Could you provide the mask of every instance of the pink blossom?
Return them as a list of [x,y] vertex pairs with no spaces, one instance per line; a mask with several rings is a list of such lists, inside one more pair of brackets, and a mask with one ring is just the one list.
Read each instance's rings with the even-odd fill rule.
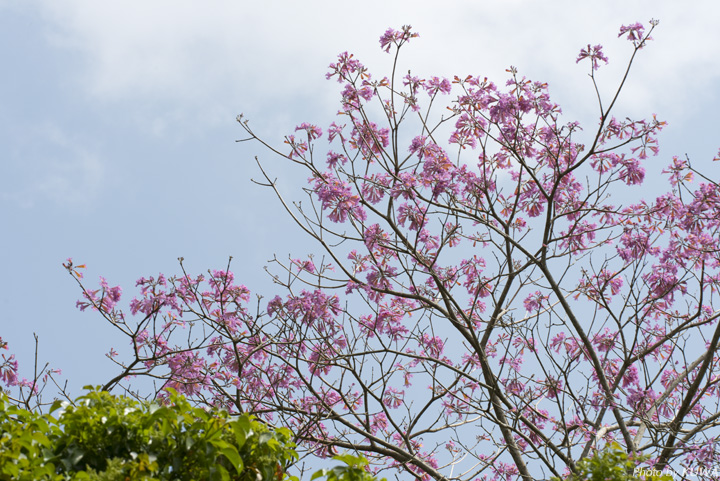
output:
[[524,338],[526,337],[515,337],[512,342],[512,345],[516,348],[520,348],[520,355],[524,354],[524,350],[527,348],[530,352],[535,352],[535,339],[532,337]]
[[350,80],[355,74],[364,72],[365,68],[353,55],[346,52],[344,52],[338,56],[338,61],[329,65],[330,71],[326,74],[326,78],[329,79],[336,76],[339,83]]
[[[426,251],[432,251],[436,249],[440,246],[440,240],[438,236],[432,235],[430,233],[426,228],[422,228],[418,234],[417,239],[418,243],[422,246],[421,250]],[[448,245],[451,243],[449,241]]]
[[359,149],[362,154],[365,158],[370,159],[382,155],[383,149],[389,145],[389,128],[380,128],[373,122],[356,125],[353,129],[350,142],[353,147]]
[[390,386],[385,387],[385,392],[383,396],[383,404],[388,407],[395,409],[399,407],[403,404],[404,400],[405,390],[398,390]]
[[562,380],[550,376],[543,383],[547,390],[548,396],[553,397],[557,397],[561,392],[563,388],[564,384]]
[[678,289],[684,290],[682,285],[677,278],[677,273],[678,269],[675,265],[667,263],[652,266],[652,272],[645,275],[643,277],[650,287],[653,295],[659,299],[667,296],[671,301],[674,297],[674,291]]
[[327,345],[316,344],[312,346],[308,361],[310,365],[310,372],[314,375],[318,375],[327,376],[331,371],[333,366],[332,359],[335,355],[335,353],[328,349]]
[[375,93],[373,88],[367,84],[363,84],[359,89],[353,83],[347,83],[342,93],[342,102],[346,112],[351,112],[360,109],[362,105],[361,99],[365,100],[366,102],[371,100]]
[[633,387],[628,388],[627,403],[634,408],[635,412],[639,415],[643,415],[647,414],[659,396],[653,389],[637,389]]
[[619,37],[627,33],[628,34],[626,38],[634,43],[636,43],[642,39],[644,32],[644,27],[641,23],[637,22],[630,25],[625,25],[621,26],[618,36]]
[[370,178],[361,184],[361,191],[365,199],[372,204],[376,204],[382,200],[385,194],[384,186],[380,185],[376,180],[376,179]]
[[648,253],[653,254],[657,253],[657,248],[651,246],[650,239],[648,233],[634,229],[630,229],[626,228],[623,233],[620,239],[620,245],[617,249],[619,255],[626,263],[640,258]]
[[416,136],[412,141],[410,146],[408,150],[413,154],[417,154],[420,159],[422,159],[424,152],[427,137],[423,136]]
[[399,225],[404,227],[407,221],[409,223],[408,229],[412,230],[419,230],[426,224],[426,218],[424,212],[420,211],[417,205],[415,205],[408,203],[403,203],[398,207],[397,221]]
[[509,357],[504,355],[499,361],[499,365],[506,365],[512,370],[519,373],[522,365],[524,361],[524,358],[520,356],[515,356]]
[[307,123],[303,123],[296,127],[295,131],[305,130],[308,136],[308,140],[314,140],[322,136],[322,129],[314,125]]
[[489,296],[491,287],[490,280],[481,275],[486,265],[485,260],[475,254],[472,258],[461,261],[460,269],[463,279],[463,285],[466,289],[468,293],[475,297],[485,298]]
[[292,263],[296,265],[298,272],[305,271],[312,274],[316,273],[316,268],[311,258],[303,261],[304,260],[298,259],[292,259]]
[[674,156],[672,165],[662,171],[662,173],[670,174],[670,179],[671,185],[675,186],[682,182],[690,182],[693,178],[693,172],[689,171],[687,160]]
[[572,337],[568,336],[563,332],[560,332],[551,339],[550,346],[556,353],[560,353],[561,350],[565,350],[568,356],[572,357],[576,355],[580,350],[580,346],[578,341]]
[[382,268],[372,267],[366,276],[367,284],[371,289],[367,296],[372,300],[377,302],[385,295],[384,291],[388,290],[392,287],[391,280],[393,277],[397,276],[397,268],[390,266],[385,266]]
[[419,343],[423,348],[425,353],[432,358],[438,359],[442,356],[444,349],[444,342],[440,337],[436,336],[432,336],[427,334],[423,334],[419,339]]
[[374,250],[385,245],[389,245],[390,241],[389,234],[384,231],[379,224],[374,224],[366,228],[363,236],[365,246],[370,250]]
[[370,431],[372,434],[376,434],[380,431],[385,431],[388,427],[388,420],[385,414],[381,412],[371,417],[370,424]]
[[605,328],[603,332],[595,335],[592,340],[596,347],[599,352],[609,352],[615,345],[617,341],[618,336],[617,332],[610,331],[610,328]]
[[433,196],[437,196],[445,192],[456,194],[459,190],[454,178],[458,172],[457,167],[452,163],[443,149],[433,143],[428,143],[423,148],[424,160],[422,173],[420,178],[425,186],[432,186]]
[[287,156],[291,159],[296,158],[303,158],[305,153],[308,151],[308,145],[306,141],[296,141],[294,134],[286,137],[285,143],[289,145],[291,149],[290,153]]
[[349,161],[345,155],[330,151],[327,154],[327,163],[328,167],[332,168],[336,168],[338,163],[344,165]]
[[591,244],[595,237],[595,230],[597,229],[597,225],[584,220],[574,224],[568,231],[560,233],[563,237],[560,243],[561,248],[568,248],[570,252],[575,253],[586,249],[592,246]]
[[403,85],[409,88],[410,92],[414,92],[421,88],[424,82],[425,81],[416,76],[413,76],[409,73],[403,77]]
[[360,324],[370,338],[376,335],[388,335],[394,341],[401,340],[409,332],[402,322],[407,313],[405,303],[396,299],[391,300],[391,306],[383,305],[376,316],[365,315],[360,317]]
[[402,197],[406,200],[411,200],[415,198],[416,194],[415,190],[418,183],[417,178],[413,173],[403,172],[397,176],[397,180],[393,184],[390,190],[390,195],[395,199]]
[[624,181],[628,185],[637,185],[642,184],[645,176],[645,169],[642,167],[637,159],[623,159],[622,163],[623,167],[620,171],[619,178]]
[[328,141],[333,142],[336,137],[339,137],[342,142],[344,142],[344,138],[342,132],[346,125],[339,125],[333,121],[328,129]]
[[600,67],[599,62],[602,61],[606,64],[608,63],[608,58],[603,54],[602,49],[602,45],[598,45],[592,46],[588,44],[587,48],[581,49],[580,53],[576,59],[576,63],[578,63],[582,60],[586,58],[590,58],[592,65],[592,70],[596,70]]
[[449,94],[451,93],[452,86],[449,80],[445,78],[441,78],[434,76],[429,80],[425,82],[423,86],[429,95],[433,96],[438,93]]
[[534,293],[529,294],[523,302],[525,308],[527,312],[537,312],[541,310],[543,306],[543,303],[547,302],[548,297],[539,291],[535,291]]
[[328,216],[333,222],[340,223],[345,222],[350,216],[359,220],[363,220],[367,217],[364,210],[360,205],[360,200],[358,196],[354,194],[347,182],[341,181],[332,172],[327,172],[321,176],[314,179],[314,190],[318,197],[321,201],[323,210],[331,210]]
[[11,387],[18,385],[18,363],[16,359],[14,354],[7,357],[3,353],[2,358],[2,364],[0,364],[0,379],[6,386]]
[[525,384],[516,378],[508,380],[506,379],[502,381],[505,385],[505,389],[510,393],[515,395],[520,396],[525,388]]
[[631,386],[639,386],[639,379],[637,367],[633,364],[628,367],[623,376],[622,383],[623,388],[627,388]]
[[385,33],[380,38],[380,43],[381,47],[384,51],[389,53],[391,46],[394,45],[399,48],[402,44],[408,41],[412,38],[420,36],[419,34],[411,31],[412,26],[408,25],[402,27],[400,31],[392,29],[387,29]]
[[473,149],[477,147],[477,141],[475,137],[471,136],[464,132],[458,131],[454,131],[451,135],[449,139],[449,143],[458,144],[461,148],[465,149],[469,146]]

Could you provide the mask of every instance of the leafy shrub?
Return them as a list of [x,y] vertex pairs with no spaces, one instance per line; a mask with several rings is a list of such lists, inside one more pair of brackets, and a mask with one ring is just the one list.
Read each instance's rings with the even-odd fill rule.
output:
[[[625,450],[617,443],[612,443],[603,450],[596,452],[594,456],[582,460],[577,463],[578,472],[568,477],[565,481],[672,481],[673,477],[668,474],[662,474],[658,476],[650,474],[651,470],[642,468],[638,469],[640,464],[647,457],[637,456],[631,458]],[[553,481],[562,481],[558,478],[553,478]],[[640,476],[635,475],[639,472]]]
[[62,434],[57,425],[57,421],[49,415],[40,415],[10,404],[4,393],[0,398],[0,480],[13,480],[26,481],[63,479],[61,475],[57,477],[55,465],[48,460],[52,457],[53,440]]
[[89,480],[237,480],[248,481],[282,479],[287,477],[285,470],[297,457],[289,430],[282,428],[273,430],[250,416],[231,417],[224,411],[209,411],[191,406],[182,396],[171,393],[168,405],[138,402],[132,399],[95,390],[91,390],[72,405],[54,404],[49,414],[34,413],[12,405],[4,395],[0,398],[0,480],[59,480],[66,479]]

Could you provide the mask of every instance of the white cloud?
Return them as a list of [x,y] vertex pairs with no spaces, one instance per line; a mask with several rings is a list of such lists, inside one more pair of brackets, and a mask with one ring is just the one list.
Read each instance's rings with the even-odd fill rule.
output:
[[[294,34],[303,36],[302,27],[283,24],[297,7],[292,3],[283,3],[281,15],[268,4],[250,6],[244,3],[225,1],[201,3],[189,1],[168,1],[111,3],[76,0],[59,5],[55,2],[45,2],[45,12],[55,28],[51,40],[58,46],[83,53],[86,59],[86,76],[83,80],[91,93],[99,97],[156,96],[160,98],[204,99],[215,92],[213,88],[235,82],[239,89],[249,82],[263,85],[280,83],[291,79],[294,60],[301,61],[300,55],[314,55],[314,48],[303,49],[303,41],[293,41]],[[284,72],[284,80],[273,76],[273,72]]]
[[100,158],[80,141],[73,138],[56,125],[45,125],[28,133],[27,137],[21,141],[22,148],[12,154],[4,164],[2,175],[6,182],[2,189],[2,199],[23,208],[32,208],[39,204],[50,203],[54,205],[69,206],[82,208],[92,203],[102,189],[105,178],[105,169]]
[[61,3],[45,0],[42,9],[51,27],[50,41],[82,58],[76,81],[93,102],[149,104],[152,108],[136,107],[137,125],[152,135],[162,136],[194,128],[217,128],[242,111],[254,120],[255,129],[261,129],[258,116],[273,129],[289,127],[300,120],[324,120],[336,110],[337,87],[322,78],[328,65],[340,51],[352,51],[378,75],[387,74],[391,57],[381,52],[377,40],[384,28],[410,23],[422,34],[405,52],[403,66],[425,74],[484,74],[501,84],[507,76],[504,71],[511,63],[530,78],[549,82],[551,94],[570,118],[592,123],[598,115],[585,65],[574,65],[579,48],[590,43],[603,43],[612,63],[600,71],[601,91],[607,96],[617,84],[631,50],[629,43],[616,37],[620,25],[657,18],[661,21],[655,41],[639,56],[622,98],[622,115],[643,116],[656,112],[664,119],[690,118],[705,106],[720,75],[720,32],[715,21],[720,15],[720,4],[707,0],[688,3],[608,0],[598,4],[573,0],[484,2],[457,0],[444,2],[367,0],[361,7],[330,0],[301,2],[287,0],[262,2],[169,0],[112,2],[72,0]]
[[[530,1],[490,2],[451,1],[444,3],[369,0],[360,8],[336,2],[322,1],[311,2],[279,1],[260,2],[171,0],[115,2],[74,0],[61,3],[46,1],[43,9],[53,26],[52,40],[58,45],[80,52],[86,58],[85,85],[92,94],[101,98],[151,97],[188,101],[206,101],[220,88],[235,86],[238,95],[254,95],[284,97],[289,90],[294,95],[321,84],[323,70],[336,53],[346,49],[372,55],[374,61],[381,57],[376,40],[384,28],[412,22],[423,34],[422,44],[413,59],[429,68],[494,72],[512,63],[524,70],[546,71],[558,84],[569,78],[573,81],[562,88],[576,88],[577,71],[573,69],[574,56],[584,43],[605,43],[619,67],[628,50],[613,39],[620,24],[660,17],[662,24],[656,35],[657,41],[640,62],[644,81],[659,77],[669,90],[683,92],[720,75],[720,64],[715,60],[720,52],[720,31],[716,25],[720,7],[710,0],[689,3],[609,0],[600,4],[565,0],[550,3]],[[642,89],[635,89],[634,98],[644,103]]]

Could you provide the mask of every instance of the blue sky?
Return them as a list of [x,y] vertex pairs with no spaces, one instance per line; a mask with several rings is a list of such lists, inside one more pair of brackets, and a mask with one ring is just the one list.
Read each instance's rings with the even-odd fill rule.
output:
[[342,51],[354,52],[376,76],[389,75],[390,57],[379,50],[378,38],[386,28],[410,24],[422,35],[408,46],[403,66],[421,75],[485,75],[500,84],[506,79],[505,68],[513,64],[528,78],[549,82],[552,98],[563,107],[567,120],[578,119],[589,128],[598,115],[586,66],[574,64],[579,49],[589,43],[603,43],[612,64],[600,70],[600,85],[615,87],[630,52],[630,44],[616,38],[619,25],[657,18],[661,22],[648,49],[639,58],[617,112],[638,118],[655,113],[670,124],[660,138],[661,156],[653,160],[666,165],[672,156],[688,154],[695,164],[717,169],[710,161],[720,146],[720,28],[720,6],[716,2],[626,1],[585,2],[571,1],[369,1],[352,5],[335,1],[152,1],[101,2],[94,0],[41,1],[0,0],[0,224],[0,334],[20,360],[24,376],[31,376],[35,331],[40,337],[39,359],[61,369],[72,390],[109,379],[115,371],[103,355],[112,347],[123,348],[125,343],[94,313],[80,313],[74,306],[80,290],[60,265],[67,256],[88,265],[86,281],[94,286],[99,275],[124,287],[126,301],[134,294],[134,280],[142,276],[177,273],[180,255],[192,273],[223,267],[231,254],[236,276],[255,292],[274,293],[263,267],[273,255],[299,257],[314,250],[289,221],[271,192],[250,182],[260,175],[253,158],[258,155],[291,198],[306,174],[290,169],[256,144],[234,142],[243,135],[234,118],[242,111],[258,134],[277,145],[301,121],[329,125],[337,109],[338,85],[323,78],[328,64]]

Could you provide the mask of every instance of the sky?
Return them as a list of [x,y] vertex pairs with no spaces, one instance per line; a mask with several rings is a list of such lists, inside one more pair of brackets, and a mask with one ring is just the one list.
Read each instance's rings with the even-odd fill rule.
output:
[[574,63],[581,47],[602,43],[611,63],[599,71],[600,90],[607,95],[617,84],[631,52],[631,44],[616,37],[620,25],[660,19],[653,42],[639,55],[616,113],[636,119],[654,114],[669,124],[660,137],[661,155],[652,161],[667,165],[673,155],[685,155],[717,178],[718,164],[710,162],[720,148],[720,28],[720,4],[712,0],[689,2],[661,1],[477,1],[447,0],[443,2],[375,0],[349,3],[334,1],[194,1],[0,0],[0,223],[0,335],[19,360],[22,375],[32,376],[35,349],[34,332],[39,336],[38,361],[61,369],[71,391],[106,381],[117,372],[103,354],[126,343],[96,314],[74,308],[81,291],[60,264],[68,257],[87,265],[85,280],[92,288],[103,275],[111,285],[123,285],[125,301],[135,295],[134,281],[142,276],[179,273],[180,256],[191,274],[224,267],[231,255],[237,279],[255,291],[270,297],[274,289],[263,268],[274,255],[300,257],[316,249],[289,220],[273,193],[251,182],[260,178],[255,156],[279,181],[282,192],[293,199],[307,174],[292,169],[255,142],[236,143],[244,135],[234,119],[243,112],[258,135],[276,145],[300,123],[307,121],[327,127],[338,110],[339,85],[324,78],[328,66],[341,51],[353,52],[378,78],[388,74],[392,58],[380,50],[378,40],[386,28],[411,24],[420,34],[403,53],[402,67],[422,76],[482,75],[502,85],[510,64],[530,79],[549,82],[552,99],[562,107],[567,121],[577,119],[590,130],[598,112],[586,65]]

